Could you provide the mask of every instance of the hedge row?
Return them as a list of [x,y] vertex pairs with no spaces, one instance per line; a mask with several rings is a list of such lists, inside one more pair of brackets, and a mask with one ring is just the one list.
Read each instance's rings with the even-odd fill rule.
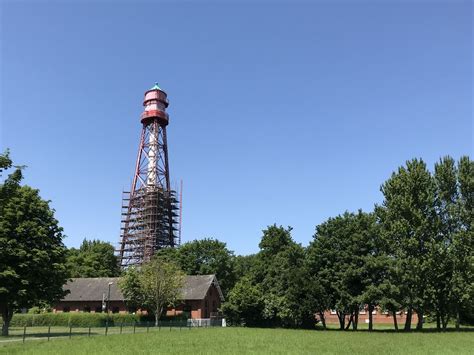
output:
[[[32,314],[14,314],[10,325],[14,327],[17,326],[62,326],[85,327],[101,327],[106,325],[107,317],[106,313],[54,313]],[[143,321],[139,315],[129,314],[109,314],[109,326],[138,322]]]
[[[104,313],[89,313],[70,312],[66,313],[49,313],[33,314],[29,313],[25,314],[14,314],[12,319],[10,325],[14,327],[33,326],[62,326],[85,327],[102,327],[106,325],[107,319],[107,315]],[[115,314],[109,314],[108,321],[109,326],[118,326],[121,324],[125,324],[153,322],[155,320],[153,315],[126,314],[119,313]],[[173,322],[182,323],[186,323],[188,316],[186,313],[175,317],[167,317],[159,321],[166,323]],[[0,324],[2,323],[0,317]]]

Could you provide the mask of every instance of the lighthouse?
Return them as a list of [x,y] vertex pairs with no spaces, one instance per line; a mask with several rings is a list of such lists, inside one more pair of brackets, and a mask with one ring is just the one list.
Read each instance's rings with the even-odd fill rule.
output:
[[169,116],[166,110],[169,104],[166,92],[156,84],[145,92],[143,103],[144,109],[140,117],[141,129],[138,152],[130,191],[123,191],[120,247],[118,251],[119,262],[122,268],[142,264],[150,260],[157,250],[164,248],[174,247],[180,243],[177,235],[179,210],[176,191],[171,188],[170,182],[167,135],[166,130],[169,123]]

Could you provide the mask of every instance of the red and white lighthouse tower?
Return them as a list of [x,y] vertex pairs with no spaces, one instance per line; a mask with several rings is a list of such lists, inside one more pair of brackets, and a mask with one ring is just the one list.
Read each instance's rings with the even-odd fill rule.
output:
[[142,128],[134,176],[130,192],[124,192],[122,207],[122,215],[121,238],[119,253],[120,265],[124,268],[133,265],[140,265],[150,259],[158,249],[175,246],[180,243],[176,234],[177,230],[178,204],[175,191],[171,189],[170,182],[166,128],[169,122],[169,116],[166,110],[169,104],[166,93],[156,84],[145,93],[143,104],[144,110],[141,116]]

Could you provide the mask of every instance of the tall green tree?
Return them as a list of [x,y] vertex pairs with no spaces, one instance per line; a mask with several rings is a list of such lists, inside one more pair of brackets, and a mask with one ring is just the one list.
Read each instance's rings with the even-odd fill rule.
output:
[[389,242],[390,247],[388,251],[389,256],[398,260],[398,268],[401,272],[400,277],[401,298],[397,302],[408,311],[405,326],[406,331],[411,329],[412,313],[416,311],[418,318],[417,328],[422,329],[424,315],[429,308],[430,264],[431,252],[435,244],[438,233],[438,222],[435,207],[435,185],[433,177],[422,160],[413,159],[400,168],[382,185],[381,190],[384,196],[383,204],[376,207],[376,213],[382,225],[382,232]]
[[[474,306],[474,231],[472,227],[474,212],[474,162],[464,155],[458,162],[457,167],[452,157],[444,157],[435,167],[435,177],[437,184],[437,205],[441,223],[441,229],[442,242],[439,248],[443,253],[443,260],[438,262],[436,266],[439,270],[437,282],[434,288],[438,300],[437,304],[437,310],[441,317],[443,328],[446,328],[447,322],[443,317],[454,316],[456,320],[456,327],[459,328],[461,314],[472,314]],[[446,275],[442,280],[438,277],[442,275]]]
[[[33,306],[41,302],[53,302],[61,298],[64,294],[62,287],[67,279],[67,272],[65,266],[66,249],[62,243],[63,235],[60,227],[48,202],[41,199],[38,191],[27,186],[20,186],[21,172],[17,168],[0,186],[0,312],[3,320],[2,335],[8,335],[10,322],[14,312],[19,309]],[[0,173],[9,168],[13,165],[7,153],[0,156]]]
[[84,239],[79,249],[72,248],[68,250],[67,263],[67,268],[69,272],[69,276],[74,278],[79,277],[115,277],[120,275],[120,269],[118,264],[118,260],[114,252],[114,248],[110,243],[97,240],[90,240]]
[[314,315],[311,311],[309,305],[311,300],[303,298],[307,295],[306,291],[311,286],[308,282],[309,276],[305,267],[305,252],[303,247],[295,242],[291,236],[291,227],[285,228],[272,225],[263,231],[263,235],[259,246],[261,251],[250,257],[240,258],[238,268],[239,274],[244,275],[230,292],[224,307],[225,314],[233,321],[248,325],[295,327],[308,326],[314,326],[315,322]]
[[430,250],[429,260],[430,264],[429,275],[429,285],[431,310],[435,315],[438,329],[446,328],[451,312],[451,302],[454,295],[452,287],[453,275],[455,264],[455,243],[456,234],[459,233],[461,227],[460,220],[460,214],[458,209],[459,193],[457,177],[458,174],[455,162],[451,157],[445,157],[435,164],[435,168],[433,176],[436,188],[435,193],[435,204],[438,217],[438,234],[433,241],[433,246]]
[[306,285],[307,277],[305,266],[305,251],[303,247],[294,241],[291,235],[291,227],[285,228],[274,224],[263,231],[263,236],[259,244],[260,250],[256,257],[251,275],[254,285],[259,285],[264,292],[263,297],[262,322],[266,325],[290,327],[308,326],[308,317],[312,318],[314,326],[314,315],[308,316],[308,311],[304,307],[307,303],[300,298],[302,289]]
[[[351,325],[357,330],[359,310],[367,303],[370,312],[377,305],[383,293],[381,289],[385,265],[384,259],[379,255],[378,236],[373,215],[360,211],[356,214],[347,212],[342,215],[329,219],[317,227],[314,239],[309,245],[307,253],[308,265],[320,287],[318,292],[325,302],[321,302],[319,307],[323,306],[336,310],[339,321],[340,329],[346,329]],[[324,309],[319,308],[318,310],[322,321]]]
[[[392,259],[386,254],[387,242],[382,236],[379,225],[376,221],[376,216],[372,213],[362,213],[360,210],[357,216],[357,229],[359,237],[353,241],[359,245],[354,247],[353,251],[360,253],[357,259],[359,259],[355,266],[359,268],[359,274],[361,278],[362,287],[360,296],[358,298],[361,307],[367,306],[367,310],[369,318],[369,331],[373,331],[373,311],[382,304],[383,300],[394,291],[393,287],[388,276]],[[396,316],[394,320],[396,323]]]
[[155,326],[159,325],[159,319],[167,307],[175,305],[182,297],[182,291],[184,284],[185,276],[177,264],[155,257],[139,269],[135,268],[130,268],[121,279],[119,284],[126,299],[127,299],[135,305],[152,311],[155,316]]

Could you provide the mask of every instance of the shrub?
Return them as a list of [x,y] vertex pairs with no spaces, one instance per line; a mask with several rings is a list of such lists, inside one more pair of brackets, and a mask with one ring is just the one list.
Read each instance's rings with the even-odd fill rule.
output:
[[29,309],[28,308],[28,313],[31,314],[37,314],[41,313],[41,311],[39,307],[35,306],[36,307],[33,307]]
[[[54,313],[32,314],[15,314],[12,319],[11,326],[62,326],[85,327],[101,327],[106,325],[107,319],[107,315],[102,313]],[[118,326],[121,324],[128,324],[140,321],[140,316],[132,314],[109,314],[109,326]]]

